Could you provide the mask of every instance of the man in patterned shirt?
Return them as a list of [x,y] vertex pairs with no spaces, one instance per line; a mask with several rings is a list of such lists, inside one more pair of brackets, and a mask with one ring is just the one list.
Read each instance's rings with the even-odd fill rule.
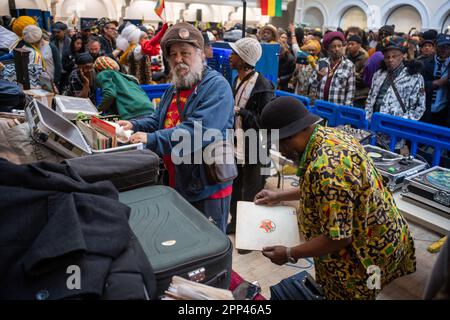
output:
[[318,63],[318,70],[315,70],[309,80],[312,88],[316,88],[319,94],[317,99],[323,100],[340,105],[352,106],[355,92],[355,85],[356,81],[355,68],[352,62],[344,56],[344,46],[345,40],[344,35],[340,32],[329,32],[324,37],[322,45],[324,49],[328,52],[328,58],[320,59]]
[[390,36],[383,39],[381,43],[384,59],[381,64],[381,68],[374,75],[371,87],[365,109],[367,114],[367,118],[371,118],[374,112],[378,112],[408,119],[415,120],[419,120],[425,112],[426,106],[425,86],[423,77],[420,72],[423,65],[415,61],[407,62],[405,58],[408,48],[408,41],[404,38],[396,36]]
[[364,148],[352,137],[334,128],[323,127],[315,123],[321,119],[308,112],[300,101],[289,97],[280,97],[269,103],[261,114],[261,127],[271,130],[279,128],[280,150],[284,155],[298,163],[299,189],[278,192],[263,190],[255,198],[255,203],[269,205],[288,200],[300,200],[298,216],[300,228],[306,239],[306,243],[290,248],[279,246],[263,248],[263,255],[269,258],[274,263],[281,265],[287,262],[295,262],[301,258],[314,257],[317,282],[322,285],[326,299],[374,299],[381,289],[396,278],[415,272],[415,253],[414,244],[407,223],[399,212],[393,198]]

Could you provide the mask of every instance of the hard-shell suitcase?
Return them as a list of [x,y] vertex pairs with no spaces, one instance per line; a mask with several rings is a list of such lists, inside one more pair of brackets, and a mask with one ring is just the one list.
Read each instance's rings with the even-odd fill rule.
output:
[[120,193],[119,201],[131,207],[131,212],[129,222],[132,229],[136,235],[153,267],[157,281],[157,295],[161,296],[169,286],[173,275],[175,275],[219,288],[228,289],[231,280],[232,244],[228,237],[224,234],[200,212],[196,209],[174,190],[165,186],[151,186]]

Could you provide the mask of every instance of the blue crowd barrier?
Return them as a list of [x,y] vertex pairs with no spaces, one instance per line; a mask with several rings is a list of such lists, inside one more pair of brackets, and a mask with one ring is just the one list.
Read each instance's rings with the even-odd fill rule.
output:
[[[261,44],[262,49],[262,53],[261,57],[255,66],[255,70],[262,74],[277,87],[278,75],[278,70],[279,64],[278,59],[280,48],[280,44]],[[233,80],[237,75],[237,70],[231,70],[229,64],[229,56],[232,50],[228,42],[214,42],[212,44],[214,57],[212,59],[208,59],[208,65],[214,69],[222,73],[231,85]],[[219,70],[225,71],[223,73]]]
[[275,95],[276,97],[287,96],[293,97],[299,100],[304,104],[307,109],[311,109],[310,102],[310,98],[303,96],[295,94],[280,90],[276,90],[275,93]]
[[410,153],[414,156],[417,154],[418,144],[421,144],[431,146],[434,150],[432,157],[432,166],[436,166],[440,164],[441,155],[443,150],[450,150],[450,129],[445,127],[425,123],[413,120],[405,119],[386,114],[374,113],[370,123],[370,130],[379,133],[383,133],[389,136],[390,140],[390,150],[394,151],[396,142],[400,139],[405,139],[411,142],[411,148]]
[[[160,98],[164,94],[165,90],[171,86],[171,84],[156,84],[154,85],[140,85],[143,90],[145,91],[148,96],[151,101],[155,98]],[[96,105],[98,106],[102,99],[102,92],[100,88],[98,88],[96,92]]]
[[312,108],[312,112],[327,120],[328,122],[328,126],[333,127],[337,126],[336,125],[336,118],[338,105],[325,101],[321,100],[315,100],[314,107]]
[[231,54],[232,50],[225,48],[217,48],[213,47],[213,57],[207,60],[208,66],[222,74],[227,80],[231,86],[234,78],[233,71],[230,67],[229,58]]
[[[443,150],[450,150],[450,128],[443,127],[412,120],[405,119],[386,114],[374,113],[370,122],[366,119],[364,110],[358,108],[346,106],[341,106],[328,102],[320,100],[315,101],[314,106],[310,106],[310,98],[279,90],[275,91],[276,96],[291,96],[301,101],[314,113],[320,116],[328,121],[328,126],[334,127],[334,126],[350,124],[354,127],[371,131],[388,135],[390,139],[390,150],[394,151],[396,142],[400,139],[405,139],[411,142],[411,155],[416,156],[418,149],[418,145],[420,144],[432,147],[434,151],[432,155],[432,166],[439,165]],[[150,99],[160,98],[171,84],[159,84],[157,85],[141,85],[142,89],[146,92]],[[101,90],[97,89],[96,96],[97,104],[102,100]],[[374,138],[371,143],[375,143]]]
[[369,122],[366,118],[366,114],[365,110],[354,107],[344,106],[337,106],[335,125],[337,126],[342,125],[346,125],[348,124],[358,129],[368,130],[369,126]]

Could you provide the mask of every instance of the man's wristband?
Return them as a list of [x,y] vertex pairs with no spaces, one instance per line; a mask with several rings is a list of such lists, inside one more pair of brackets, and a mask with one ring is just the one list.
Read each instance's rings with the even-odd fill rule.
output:
[[286,255],[288,262],[293,263],[297,263],[298,259],[294,259],[296,258],[292,257],[291,252],[291,247],[287,247],[286,250]]

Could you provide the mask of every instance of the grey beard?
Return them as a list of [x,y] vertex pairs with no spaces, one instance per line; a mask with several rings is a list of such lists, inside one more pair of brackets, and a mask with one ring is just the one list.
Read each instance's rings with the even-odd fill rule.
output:
[[172,82],[176,87],[177,88],[190,88],[199,82],[202,78],[202,72],[195,72],[191,71],[185,76],[179,77],[174,73],[172,77]]
[[190,88],[197,84],[197,83],[201,81],[203,74],[203,64],[199,65],[197,65],[190,69],[189,73],[187,75],[183,76],[178,76],[176,71],[174,69],[172,72],[171,81],[175,86],[176,88],[181,89],[186,88]]

